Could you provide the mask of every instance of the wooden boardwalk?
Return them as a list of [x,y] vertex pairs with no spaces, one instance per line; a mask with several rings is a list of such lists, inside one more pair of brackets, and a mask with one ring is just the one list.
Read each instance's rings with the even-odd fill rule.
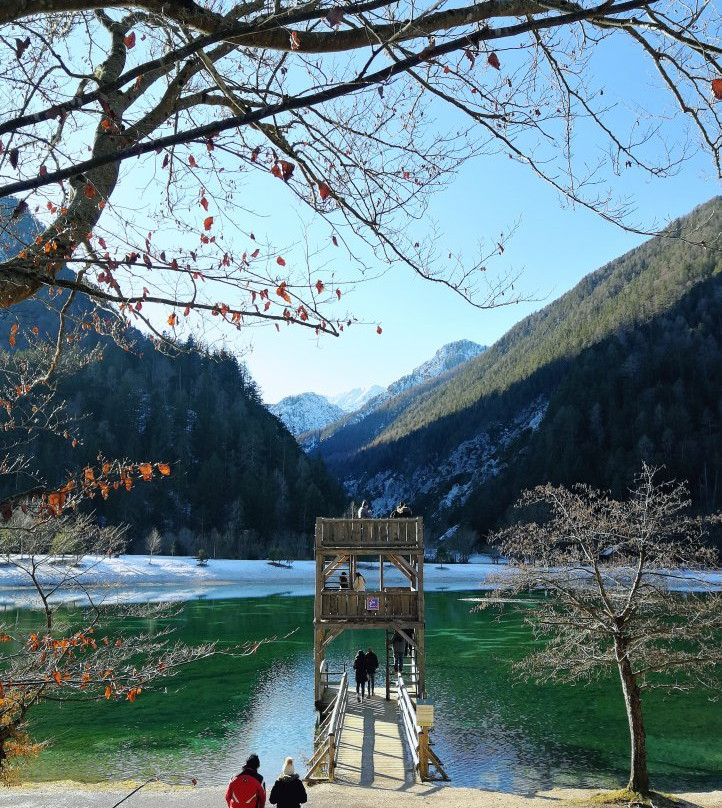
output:
[[391,701],[385,701],[383,688],[378,688],[376,694],[358,704],[355,689],[349,688],[347,709],[338,749],[337,765],[335,775],[338,782],[369,787],[391,789],[405,789],[416,782],[413,766],[405,756],[403,743],[400,733],[396,697],[392,690]]

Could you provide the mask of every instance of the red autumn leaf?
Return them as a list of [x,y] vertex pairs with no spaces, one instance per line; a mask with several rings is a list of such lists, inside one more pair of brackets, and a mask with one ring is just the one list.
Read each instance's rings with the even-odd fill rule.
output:
[[197,164],[195,158],[191,154],[188,159],[188,162],[191,167],[197,167]]
[[338,247],[338,241],[336,236],[334,234],[332,237],[332,242],[334,246]]
[[168,153],[166,153],[162,162],[162,168],[165,169],[169,163],[170,158]]
[[99,237],[98,242],[102,249],[107,249],[107,245],[103,237]]
[[9,153],[9,159],[11,166],[15,169],[17,168],[19,160],[19,148],[12,148]]
[[382,334],[382,329],[380,325],[377,325],[376,332],[378,335]]
[[279,164],[280,166],[280,177],[286,182],[290,179],[293,174],[295,168],[295,164],[284,160],[281,160]]
[[43,176],[47,175],[47,167],[43,163],[39,168],[39,176]]
[[135,46],[136,42],[136,37],[135,32],[131,31],[124,39],[124,43],[127,49],[131,49]]
[[163,476],[169,476],[171,473],[171,468],[169,464],[165,463],[157,463],[156,466],[159,472]]
[[326,14],[325,18],[328,25],[333,28],[341,24],[344,20],[344,13],[342,8],[338,6],[333,6]]
[[341,290],[337,288],[336,291],[337,299],[340,300],[341,298]]
[[53,677],[56,683],[56,684],[60,685],[62,680],[61,673],[57,670],[56,669],[53,673]]
[[96,192],[95,188],[92,184],[88,182],[84,188],[84,194],[88,199],[92,199],[96,196]]
[[280,256],[278,256],[276,260],[276,263],[280,266],[286,266],[286,263],[284,259]]
[[204,219],[204,228],[206,231],[210,230],[213,225],[214,220],[214,216],[209,216]]
[[175,312],[174,312],[168,317],[167,321],[170,326],[175,326],[177,323],[177,316]]
[[196,786],[198,781],[197,780],[194,776],[192,779],[191,777],[191,784],[194,786]]
[[472,68],[474,67],[476,58],[474,54],[471,50],[465,48],[464,53],[465,55],[468,59]]
[[25,51],[30,44],[30,37],[26,37],[24,41],[18,38],[15,39],[15,50],[17,59],[20,60],[22,57]]
[[712,91],[714,96],[716,100],[722,100],[722,78],[712,79],[711,85]]
[[151,463],[138,463],[138,469],[141,474],[144,481],[151,481],[153,474],[153,468]]
[[319,278],[316,283],[315,285],[318,293],[321,294],[325,288],[323,283]]
[[286,289],[287,285],[286,282],[282,282],[276,290],[276,294],[281,297],[287,302],[291,303],[291,298]]
[[107,131],[111,129],[112,125],[111,121],[107,118],[103,118],[100,124],[103,129],[103,130]]
[[257,258],[260,253],[260,248],[258,248],[252,253],[251,254],[250,258]]
[[200,199],[200,203],[206,212],[208,209],[209,204],[207,199],[203,194]]
[[15,334],[17,333],[19,326],[16,322],[11,328],[9,338],[9,342],[12,347],[15,347],[16,341]]
[[11,216],[11,220],[15,220],[28,211],[29,207],[26,201],[21,201],[13,210]]
[[318,187],[320,197],[322,201],[328,198],[332,193],[330,188],[326,182],[319,182]]
[[298,35],[296,31],[292,31],[290,35],[291,49],[294,50],[298,50],[300,47],[300,40]]
[[251,158],[250,158],[252,162],[256,162],[261,150],[262,149],[258,146],[257,146],[252,150],[251,154]]
[[487,60],[488,64],[495,69],[500,70],[500,63],[497,53],[493,52],[488,55]]
[[110,685],[107,685],[105,689],[104,696],[106,700],[110,700],[112,693],[112,689]]

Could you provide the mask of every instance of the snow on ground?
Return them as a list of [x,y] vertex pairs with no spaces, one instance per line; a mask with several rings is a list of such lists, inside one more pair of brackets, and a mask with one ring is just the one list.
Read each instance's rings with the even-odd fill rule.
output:
[[[310,596],[314,594],[315,561],[309,560],[294,561],[290,566],[278,566],[262,560],[241,560],[211,559],[206,566],[200,566],[194,557],[154,556],[150,562],[147,555],[125,555],[114,558],[86,556],[78,566],[49,558],[41,567],[41,577],[46,583],[66,579],[55,600],[81,604],[86,601],[79,587],[93,587],[94,598],[105,603],[157,602],[275,596]],[[492,578],[507,575],[512,571],[505,563],[494,564],[489,556],[477,555],[467,564],[440,565],[431,562],[424,565],[424,591],[467,591],[493,588]],[[0,558],[0,609],[38,605],[28,576],[18,569],[17,563],[26,563],[19,557],[13,557],[12,563]],[[378,588],[378,565],[365,561],[359,567],[366,578],[368,591]],[[384,574],[385,584],[394,586],[406,583],[400,573],[386,564]],[[699,589],[699,575],[677,579],[675,588],[683,590]],[[722,569],[706,572],[703,579],[713,586],[722,585]]]

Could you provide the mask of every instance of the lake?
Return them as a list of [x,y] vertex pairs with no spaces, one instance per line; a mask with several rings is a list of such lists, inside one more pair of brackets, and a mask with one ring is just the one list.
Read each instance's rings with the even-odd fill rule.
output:
[[[186,783],[194,776],[200,785],[222,784],[238,771],[250,751],[259,753],[265,778],[272,781],[289,753],[299,762],[310,758],[314,725],[312,635],[313,599],[309,597],[272,597],[189,601],[172,620],[181,639],[191,644],[218,638],[221,650],[272,635],[292,635],[261,646],[255,654],[245,657],[221,654],[167,680],[162,692],[144,691],[135,703],[44,704],[34,711],[30,730],[35,738],[52,741],[50,746],[23,776],[31,780],[71,779],[81,781],[141,779],[157,775],[166,781]],[[628,729],[616,678],[588,686],[537,685],[515,681],[510,665],[534,645],[532,635],[515,613],[469,612],[472,605],[462,599],[477,593],[435,592],[426,594],[427,638],[427,687],[438,717],[432,740],[453,784],[522,794],[554,786],[611,786],[625,783],[628,761]],[[659,790],[691,791],[722,787],[722,706],[702,693],[670,696],[652,692],[645,699],[652,783]],[[348,632],[332,643],[328,658],[333,668],[351,660],[357,648],[373,646],[382,659],[383,631]],[[21,622],[28,616],[20,613],[14,618]]]

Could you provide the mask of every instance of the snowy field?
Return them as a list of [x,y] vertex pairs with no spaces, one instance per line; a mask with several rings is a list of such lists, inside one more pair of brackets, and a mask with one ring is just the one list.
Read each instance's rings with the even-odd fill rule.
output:
[[[195,558],[154,556],[150,562],[147,555],[124,555],[116,558],[86,556],[77,566],[54,559],[41,564],[39,577],[46,583],[64,581],[54,601],[85,603],[80,587],[92,587],[95,599],[107,603],[155,602],[276,596],[310,596],[314,594],[315,561],[310,560],[294,561],[290,567],[273,565],[266,561],[211,559],[206,566],[199,566]],[[494,565],[488,556],[474,556],[469,564],[451,564],[440,568],[435,562],[424,565],[424,591],[468,591],[494,588],[492,578],[505,575],[510,571],[504,563]],[[0,558],[0,608],[29,607],[38,605],[28,576],[17,568],[16,564],[30,565],[18,557],[10,563]],[[365,563],[358,565],[367,580],[367,589],[378,588],[378,564]],[[674,588],[687,591],[703,588],[699,576],[677,579]],[[406,583],[399,572],[387,564],[384,573],[384,583],[393,586]],[[711,586],[722,586],[722,570],[705,572],[704,581]]]

